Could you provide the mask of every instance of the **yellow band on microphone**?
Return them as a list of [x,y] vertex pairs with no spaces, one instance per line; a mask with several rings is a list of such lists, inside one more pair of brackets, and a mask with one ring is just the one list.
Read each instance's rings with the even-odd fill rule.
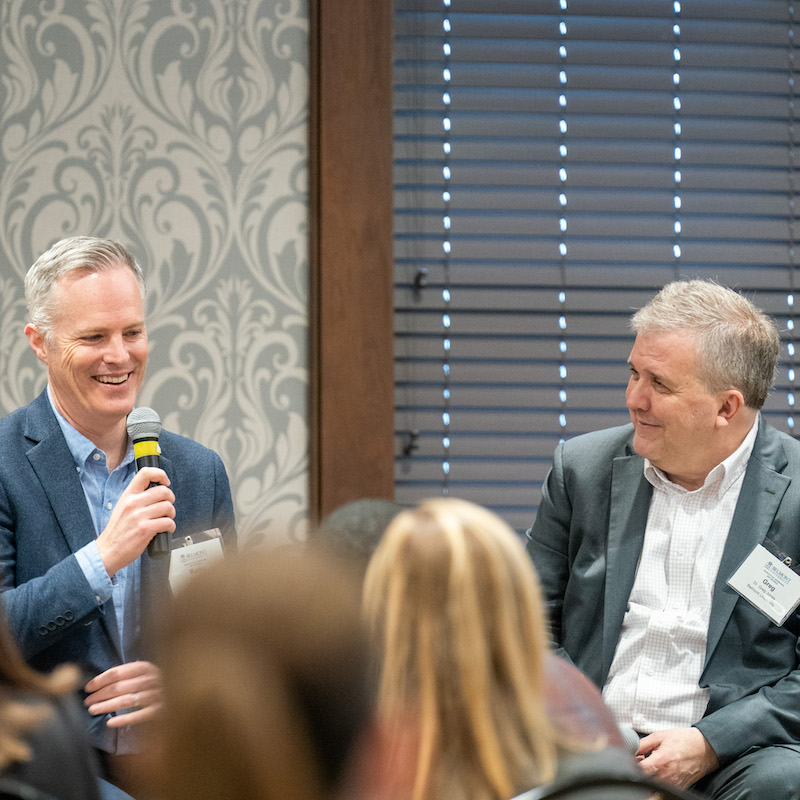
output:
[[134,458],[138,459],[145,456],[160,455],[161,452],[158,440],[156,439],[147,439],[145,440],[135,441],[133,446],[134,448]]

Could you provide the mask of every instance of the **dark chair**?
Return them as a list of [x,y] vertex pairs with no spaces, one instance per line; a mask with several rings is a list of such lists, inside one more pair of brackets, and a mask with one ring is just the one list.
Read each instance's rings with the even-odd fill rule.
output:
[[53,796],[31,785],[13,778],[7,777],[0,777],[0,800],[57,800]]
[[550,784],[532,789],[517,796],[512,800],[590,800],[612,798],[623,800],[643,800],[650,797],[660,800],[701,800],[701,796],[691,790],[675,788],[643,775],[615,775],[603,774],[600,770],[584,772],[557,780]]

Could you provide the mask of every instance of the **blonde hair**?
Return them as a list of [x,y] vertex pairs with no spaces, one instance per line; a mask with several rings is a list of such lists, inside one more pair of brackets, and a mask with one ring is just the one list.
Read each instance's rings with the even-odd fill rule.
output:
[[544,698],[544,656],[547,640],[545,619],[537,577],[519,539],[501,519],[488,510],[466,501],[446,498],[423,501],[416,509],[401,512],[389,525],[367,571],[363,596],[367,626],[381,655],[378,671],[378,711],[389,720],[401,718],[410,706],[419,715],[420,737],[413,800],[498,800],[554,778],[556,758],[556,736],[547,715]]

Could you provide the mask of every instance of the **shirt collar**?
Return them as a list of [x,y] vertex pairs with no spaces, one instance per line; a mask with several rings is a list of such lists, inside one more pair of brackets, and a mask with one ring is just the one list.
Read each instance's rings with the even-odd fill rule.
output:
[[[695,491],[707,490],[711,487],[716,486],[718,496],[722,496],[741,476],[746,468],[753,449],[759,426],[760,416],[759,412],[750,430],[737,450],[710,471],[701,487]],[[651,463],[648,458],[644,458],[644,476],[656,488],[660,488],[670,492],[689,493],[688,490],[671,481],[666,474]]]
[[[102,452],[94,443],[79,432],[61,415],[55,404],[49,384],[47,384],[47,398],[64,436],[77,468],[82,469],[94,452]],[[133,457],[132,443],[129,442],[126,454],[120,466],[126,465],[132,461]]]

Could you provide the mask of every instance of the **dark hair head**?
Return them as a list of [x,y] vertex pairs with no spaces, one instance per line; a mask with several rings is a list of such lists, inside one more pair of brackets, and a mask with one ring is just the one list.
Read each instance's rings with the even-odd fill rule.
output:
[[174,800],[236,798],[287,800],[313,800],[332,796],[346,776],[351,757],[371,717],[372,706],[368,678],[369,657],[361,625],[358,582],[335,561],[318,552],[289,547],[230,558],[191,579],[175,599],[163,637],[161,649],[166,709],[158,731],[160,793]]
[[365,569],[383,534],[390,523],[403,507],[395,502],[384,499],[370,498],[362,498],[340,506],[324,518],[312,536],[313,542],[327,548],[335,554],[347,558],[353,559],[354,565]]

